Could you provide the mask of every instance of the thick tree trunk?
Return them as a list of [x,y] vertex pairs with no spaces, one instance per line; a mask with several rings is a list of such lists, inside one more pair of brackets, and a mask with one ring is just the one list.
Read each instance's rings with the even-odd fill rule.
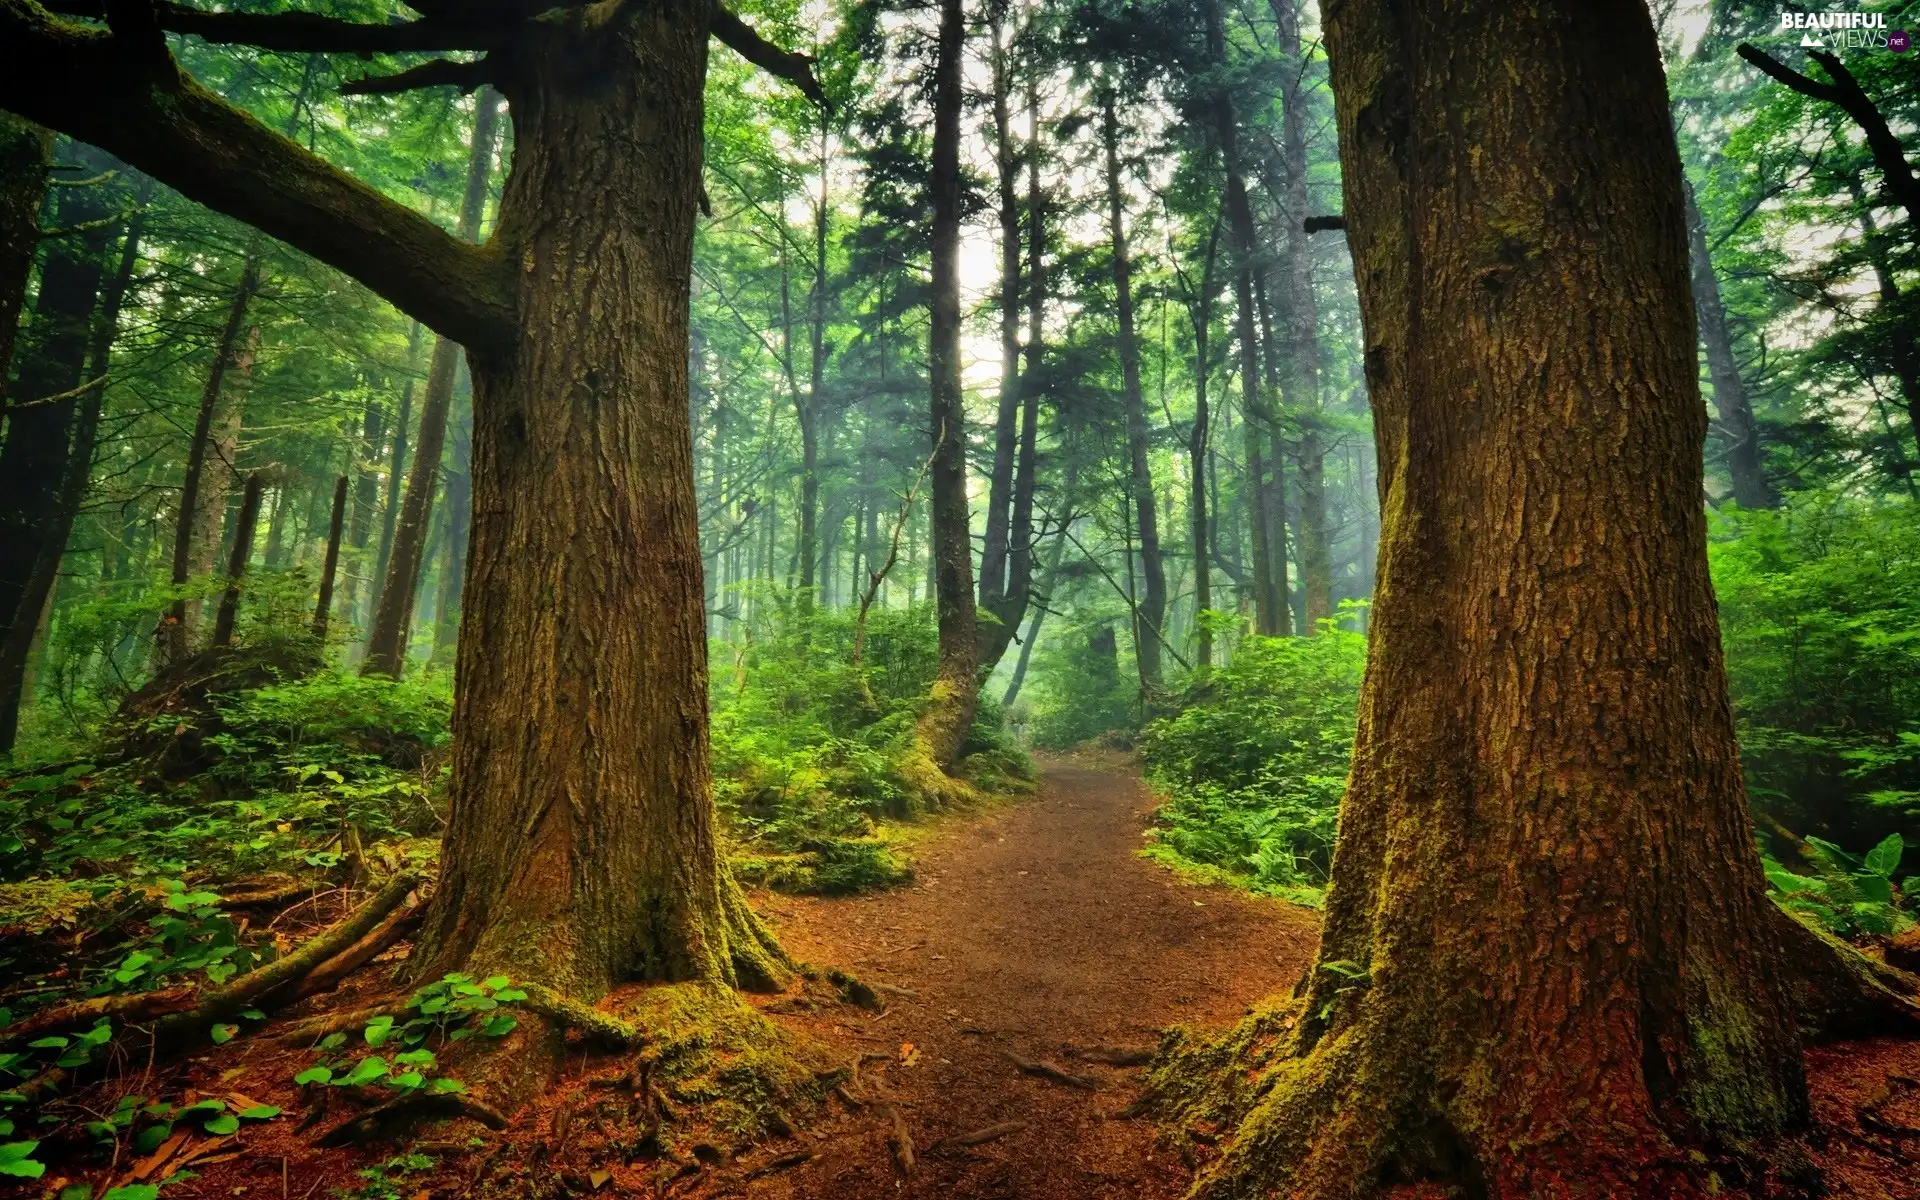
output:
[[[190,441],[176,520],[170,582],[177,589],[210,567],[212,554],[217,551],[221,516],[226,510],[226,485],[232,471],[233,443],[239,424],[239,403],[228,403],[226,380],[230,370],[243,374],[251,369],[251,339],[243,342],[242,335],[251,298],[259,286],[261,263],[256,245],[249,247],[208,372]],[[178,662],[190,652],[192,618],[201,606],[177,596],[158,628],[157,650],[161,663]]]
[[939,668],[927,705],[916,725],[916,748],[906,769],[911,785],[938,804],[951,786],[943,772],[955,762],[972,720],[978,700],[978,646],[967,491],[964,411],[959,352],[961,317],[958,286],[961,182],[959,158],[965,20],[962,0],[942,0],[934,79],[934,136],[930,177],[933,208],[928,366],[931,388],[930,431],[931,550],[938,624]]
[[39,238],[40,217],[45,200],[53,139],[46,130],[0,111],[0,400],[5,398],[17,330]]
[[[57,583],[59,567],[89,487],[106,384],[99,381],[79,399],[79,411],[52,522],[9,625],[0,635],[0,755],[11,750],[17,737],[20,709],[27,701],[28,671],[37,630]],[[103,380],[108,373],[122,305],[136,268],[146,217],[144,205],[150,194],[150,183],[139,191],[140,208],[128,223],[118,266],[101,299],[100,310],[92,330],[85,371],[88,380]]]
[[[1142,679],[1150,689],[1161,684],[1163,670],[1161,649],[1167,606],[1167,580],[1161,548],[1149,456],[1149,443],[1132,290],[1132,270],[1125,224],[1125,207],[1119,156],[1120,135],[1114,95],[1110,89],[1101,92],[1103,142],[1109,230],[1112,257],[1129,460],[1129,483],[1139,543],[1144,587],[1134,620],[1136,657]],[[1030,648],[1023,645],[1021,664],[1026,663]]]
[[1714,401],[1726,442],[1725,459],[1735,501],[1743,508],[1773,508],[1780,500],[1765,472],[1757,423],[1734,353],[1732,339],[1706,235],[1706,227],[1690,183],[1684,185],[1692,274],[1692,286],[1701,339],[1705,348]]
[[[362,674],[398,678],[403,671],[432,522],[433,510],[461,351],[451,340],[441,337],[435,339],[422,408],[416,448],[372,624]],[[489,86],[477,92],[475,121],[471,140],[466,190],[457,231],[462,240],[477,241],[485,206],[494,151],[500,94]]]
[[1776,923],[1752,840],[1721,657],[1700,497],[1705,419],[1699,399],[1680,174],[1652,20],[1638,0],[1559,6],[1350,0],[1326,13],[1346,196],[1387,504],[1370,658],[1319,957],[1286,1050],[1203,1194],[1354,1198],[1397,1179],[1442,1177],[1494,1198],[1705,1194],[1707,1174],[1683,1150],[1703,1137],[1737,1143],[1794,1127],[1807,1117],[1805,1082]]
[[[62,228],[76,230],[51,241],[42,263],[39,290],[10,401],[26,406],[7,410],[5,445],[0,450],[0,618],[11,629],[40,553],[59,521],[59,499],[80,399],[75,393],[83,379],[106,255],[116,236],[110,221],[118,194],[105,180],[59,186],[54,218]],[[90,150],[80,154],[81,170],[91,175],[111,169],[113,160]],[[40,608],[23,617],[30,625],[38,622]],[[35,403],[59,395],[65,399]]]
[[474,345],[474,515],[459,652],[451,810],[438,884],[414,959],[416,976],[430,979],[447,970],[500,971],[590,1000],[623,979],[696,979],[764,986],[784,979],[784,961],[726,873],[715,834],[708,746],[704,589],[686,392],[692,239],[699,198],[708,5],[702,0],[664,0],[596,29],[540,24],[505,52],[515,148],[495,241],[515,270],[522,338],[516,350]]

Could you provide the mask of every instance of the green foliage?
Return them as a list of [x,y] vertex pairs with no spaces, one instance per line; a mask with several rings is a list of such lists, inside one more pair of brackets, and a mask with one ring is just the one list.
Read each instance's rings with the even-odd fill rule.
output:
[[1345,786],[1355,732],[1355,711],[1365,659],[1365,637],[1327,622],[1313,638],[1245,638],[1229,663],[1187,687],[1176,715],[1153,722],[1143,732],[1140,748],[1152,784],[1167,795],[1147,854],[1170,864],[1214,869],[1253,889],[1316,905],[1328,873],[1338,805]]
[[1036,652],[1036,678],[1031,727],[1034,744],[1044,748],[1065,748],[1117,731],[1129,731],[1138,726],[1138,685],[1130,661],[1123,672],[1116,627],[1123,631],[1126,624],[1096,610],[1077,614],[1065,631],[1049,637]]
[[1897,885],[1892,878],[1903,857],[1906,842],[1898,832],[1888,835],[1861,859],[1820,838],[1808,838],[1804,855],[1812,874],[1797,874],[1769,855],[1762,859],[1769,885],[1783,906],[1813,916],[1831,932],[1846,939],[1870,935],[1893,936],[1915,923],[1910,907],[1914,878]]
[[1793,496],[1778,512],[1736,512],[1719,520],[1710,549],[1730,681],[1750,793],[1757,808],[1799,835],[1818,833],[1841,845],[1877,843],[1896,830],[1920,842],[1920,508],[1908,501],[1866,502],[1854,497],[1816,491]]
[[467,974],[451,973],[415,992],[405,1005],[411,1016],[402,1022],[392,1015],[378,1015],[364,1026],[359,1039],[369,1051],[394,1046],[392,1054],[348,1054],[351,1039],[341,1031],[325,1035],[316,1045],[321,1058],[294,1076],[294,1083],[304,1086],[362,1087],[377,1084],[397,1093],[424,1091],[436,1094],[465,1091],[465,1085],[458,1079],[433,1074],[438,1060],[428,1045],[458,1042],[472,1037],[501,1038],[517,1027],[517,1017],[500,1010],[526,1000],[527,993],[502,974],[477,981]]

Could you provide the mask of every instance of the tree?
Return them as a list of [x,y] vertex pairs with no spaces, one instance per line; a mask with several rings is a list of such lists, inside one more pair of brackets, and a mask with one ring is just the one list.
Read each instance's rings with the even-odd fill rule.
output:
[[[458,668],[452,803],[439,882],[415,958],[419,974],[497,970],[589,998],[622,979],[695,979],[765,985],[784,974],[782,959],[724,870],[715,841],[707,746],[705,621],[686,400],[690,253],[699,198],[703,90],[709,33],[817,95],[805,60],[775,50],[729,13],[700,0],[641,6],[616,1],[531,17],[515,5],[419,0],[419,21],[364,25],[301,14],[220,13],[113,0],[106,29],[63,22],[30,0],[0,0],[0,106],[108,148],[159,179],[343,270],[470,353],[474,387],[474,528]],[[495,83],[512,105],[515,159],[492,240],[472,246],[261,125],[184,75],[168,53],[164,29],[295,51],[486,50],[475,63],[434,60],[359,90],[390,90],[424,82]]]
[[1353,0],[1326,13],[1349,233],[1358,277],[1385,500],[1372,644],[1319,954],[1288,1027],[1268,1025],[1274,1057],[1232,1147],[1201,1189],[1209,1195],[1359,1196],[1392,1179],[1451,1178],[1493,1197],[1706,1194],[1706,1172],[1675,1147],[1748,1140],[1795,1128],[1808,1115],[1794,992],[1808,966],[1841,958],[1768,902],[1746,808],[1706,559],[1700,400],[1680,173],[1651,18],[1636,0],[1538,7]]
[[1708,241],[1705,222],[1699,210],[1691,184],[1684,186],[1691,261],[1693,296],[1716,409],[1727,440],[1726,463],[1735,501],[1746,508],[1770,508],[1778,505],[1778,496],[1764,469],[1758,425],[1738,365]]

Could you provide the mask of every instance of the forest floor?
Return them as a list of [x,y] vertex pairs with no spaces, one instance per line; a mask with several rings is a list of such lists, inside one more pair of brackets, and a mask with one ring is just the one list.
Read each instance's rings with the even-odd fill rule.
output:
[[[1175,1197],[1184,1193],[1191,1167],[1158,1140],[1154,1122],[1128,1118],[1141,1071],[1090,1061],[1089,1051],[1151,1049],[1168,1024],[1230,1025],[1257,999],[1289,986],[1310,961],[1317,942],[1316,914],[1225,887],[1193,887],[1137,855],[1154,801],[1119,755],[1042,759],[1039,793],[1028,801],[947,824],[918,848],[914,887],[855,898],[755,897],[790,952],[803,959],[842,966],[881,989],[890,1006],[877,1017],[844,1007],[781,1017],[830,1043],[876,1056],[862,1065],[861,1082],[870,1098],[895,1107],[920,1152],[916,1172],[902,1181],[887,1141],[890,1122],[834,1104],[832,1117],[808,1130],[806,1163],[745,1185],[717,1180],[690,1195],[855,1200],[884,1197],[1012,1198]],[[1092,1090],[1021,1072],[1012,1059],[1049,1064],[1094,1083]],[[1009,1123],[1023,1128],[975,1147],[942,1149],[936,1143]]]

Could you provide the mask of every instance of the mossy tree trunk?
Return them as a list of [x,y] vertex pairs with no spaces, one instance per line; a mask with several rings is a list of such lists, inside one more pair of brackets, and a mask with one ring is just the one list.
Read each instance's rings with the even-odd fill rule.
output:
[[1286,1057],[1203,1190],[1215,1195],[1361,1196],[1395,1179],[1445,1177],[1492,1197],[1691,1195],[1706,1183],[1683,1149],[1789,1131],[1808,1115],[1798,1030],[1747,813],[1707,569],[1701,492],[1703,436],[1680,173],[1652,21],[1636,0],[1558,6],[1349,0],[1326,13],[1348,214],[1386,497],[1370,661],[1318,962]]

